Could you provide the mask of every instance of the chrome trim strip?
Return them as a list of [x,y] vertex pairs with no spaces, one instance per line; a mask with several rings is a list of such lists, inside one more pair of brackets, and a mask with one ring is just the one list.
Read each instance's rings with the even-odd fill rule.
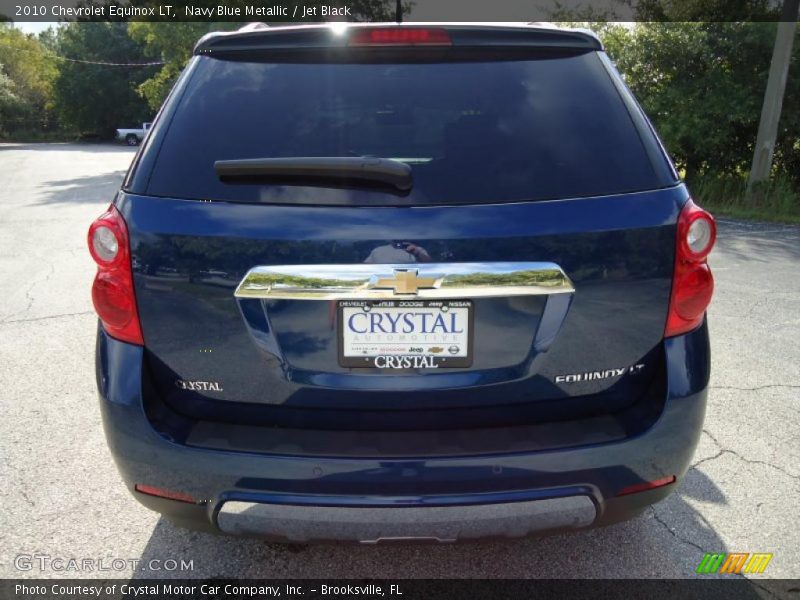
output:
[[217,526],[225,533],[251,535],[296,542],[321,541],[356,541],[367,544],[396,540],[436,540],[444,542],[487,537],[517,537],[551,529],[577,529],[591,526],[597,518],[597,509],[589,496],[567,496],[526,501],[474,505],[369,507],[361,506],[320,506],[276,504],[231,500],[224,502],[217,515]]
[[254,298],[300,300],[395,299],[450,299],[562,294],[575,292],[572,282],[559,266],[550,262],[477,262],[469,263],[354,264],[263,266],[254,267],[245,276],[233,294],[238,298]]

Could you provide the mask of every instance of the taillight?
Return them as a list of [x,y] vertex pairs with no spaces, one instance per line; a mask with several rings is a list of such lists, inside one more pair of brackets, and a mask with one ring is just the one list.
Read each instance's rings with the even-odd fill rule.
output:
[[110,336],[125,342],[143,345],[143,341],[134,291],[129,241],[126,223],[116,208],[112,205],[107,212],[100,216],[89,228],[88,239],[89,250],[98,267],[92,289],[93,304],[105,330]]
[[423,46],[448,46],[453,44],[447,30],[439,28],[427,28],[403,26],[404,27],[375,27],[355,29],[351,32],[347,42],[349,46],[410,45]]
[[714,286],[713,278],[706,259],[714,245],[716,237],[716,227],[714,219],[710,214],[699,207],[690,199],[683,208],[678,220],[676,250],[672,289],[668,316],[665,331],[665,337],[670,337],[689,332],[701,324],[707,307],[710,303]]

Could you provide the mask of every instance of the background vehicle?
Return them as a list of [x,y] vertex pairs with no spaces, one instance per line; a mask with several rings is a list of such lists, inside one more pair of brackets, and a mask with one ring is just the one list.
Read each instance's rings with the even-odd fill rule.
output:
[[116,139],[125,141],[127,145],[132,146],[138,145],[149,131],[152,125],[152,122],[142,123],[141,129],[116,129]]
[[[98,337],[98,383],[108,441],[127,484],[141,502],[188,526],[290,540],[460,539],[602,525],[633,516],[669,493],[686,470],[701,431],[709,372],[708,340],[704,314],[714,285],[705,258],[714,243],[714,220],[691,201],[647,120],[603,53],[597,38],[585,32],[526,26],[353,26],[343,33],[323,26],[257,30],[207,36],[170,97],[111,210],[90,229],[90,244],[99,267],[93,295],[102,324]],[[436,360],[388,368],[367,347],[361,356],[346,327],[362,309],[373,326],[389,308],[428,309],[433,299],[467,315],[466,336],[403,352]],[[393,351],[396,340],[381,339],[379,354]]]

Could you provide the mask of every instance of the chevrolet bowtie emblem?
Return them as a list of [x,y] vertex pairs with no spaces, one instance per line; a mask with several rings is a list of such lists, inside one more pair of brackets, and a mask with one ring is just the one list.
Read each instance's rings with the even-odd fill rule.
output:
[[392,289],[395,294],[416,294],[420,288],[433,288],[437,286],[438,278],[434,277],[418,277],[418,270],[401,270],[395,269],[393,278],[376,277],[368,287],[380,289]]

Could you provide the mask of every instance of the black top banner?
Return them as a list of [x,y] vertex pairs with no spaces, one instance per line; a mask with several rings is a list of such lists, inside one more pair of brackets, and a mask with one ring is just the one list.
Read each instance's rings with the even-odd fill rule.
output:
[[294,1],[224,0],[0,0],[0,20],[21,22],[95,21],[238,22],[264,22],[270,24],[305,24],[333,21],[393,21],[399,19],[405,22],[510,22],[567,21],[796,21],[798,13],[798,0],[635,0],[401,0],[399,8],[397,0],[316,0]]

